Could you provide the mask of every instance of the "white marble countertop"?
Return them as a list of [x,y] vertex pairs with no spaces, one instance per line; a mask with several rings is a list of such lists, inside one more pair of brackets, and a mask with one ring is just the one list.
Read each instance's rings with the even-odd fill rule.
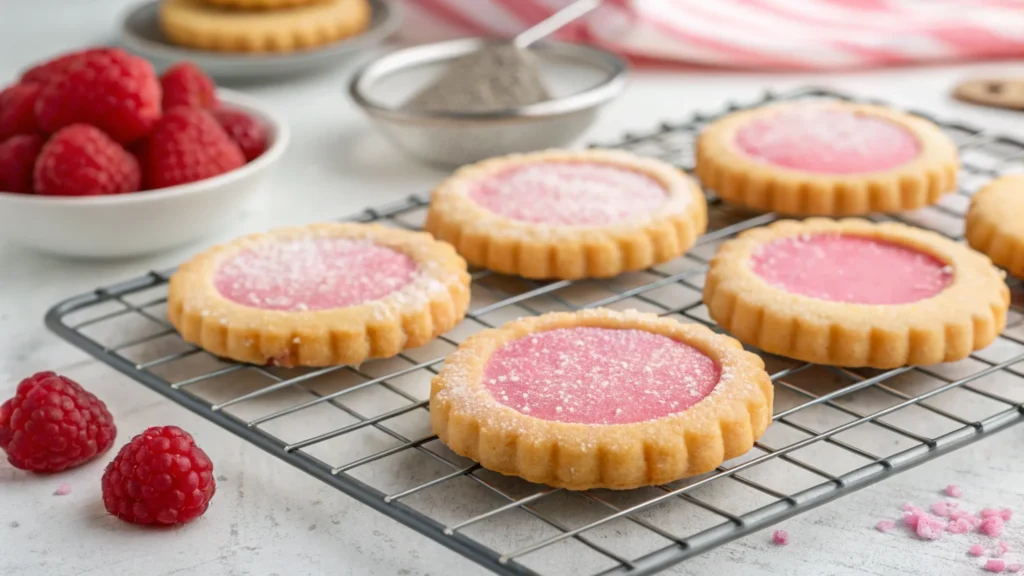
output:
[[[62,260],[0,243],[0,398],[9,398],[19,379],[42,369],[54,369],[80,381],[108,402],[119,426],[118,446],[150,424],[175,424],[190,430],[214,461],[220,481],[213,505],[203,519],[181,529],[138,530],[105,514],[99,495],[99,480],[108,455],[74,471],[51,477],[29,475],[0,462],[0,575],[172,574],[291,575],[313,574],[408,575],[484,573],[478,566],[307,476],[83,355],[45,330],[41,318],[50,305],[68,296],[178,262],[198,247],[133,261],[81,262]],[[971,537],[924,542],[871,529],[879,519],[893,518],[905,500],[928,505],[946,483],[958,483],[972,506],[999,504],[1024,509],[1024,460],[1015,457],[1024,443],[1024,427],[1017,427],[894,478],[782,523],[793,541],[786,549],[770,545],[768,530],[716,549],[668,571],[674,574],[740,573],[745,574],[981,574],[980,561],[965,555]],[[274,225],[309,222],[428,189],[444,175],[403,158],[376,134],[342,94],[350,68],[280,84],[242,86],[244,91],[275,106],[291,124],[294,141],[276,173],[268,204],[247,214],[224,238]],[[725,99],[751,99],[764,87],[784,88],[814,83],[891,99],[1024,136],[1024,115],[964,106],[947,98],[953,82],[971,74],[1024,72],[1024,64],[1001,63],[809,76],[736,73],[645,71],[635,73],[624,96],[608,108],[585,139],[605,141],[625,130],[650,128],[660,121],[685,118],[696,109],[712,110]],[[119,12],[129,3],[116,0],[36,0],[32,2],[0,1],[0,79],[9,80],[25,63],[65,49],[111,41]],[[1006,537],[1012,549],[1024,552],[1024,521],[1011,522]],[[52,494],[62,482],[72,486],[72,494],[61,497]],[[1020,560],[1024,554],[1012,553],[1007,559]]]

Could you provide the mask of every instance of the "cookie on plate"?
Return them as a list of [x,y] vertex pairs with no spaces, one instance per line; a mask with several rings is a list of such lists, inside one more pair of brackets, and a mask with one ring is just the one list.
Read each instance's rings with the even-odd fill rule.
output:
[[925,119],[880,106],[816,100],[771,105],[731,114],[707,126],[697,140],[695,173],[704,185],[732,204],[756,210],[791,215],[843,216],[917,209],[937,202],[941,196],[954,189],[959,163],[957,146],[934,124]]
[[170,279],[167,317],[184,339],[218,356],[249,363],[288,366],[324,366],[361,363],[369,358],[390,357],[408,348],[420,346],[453,327],[464,317],[469,301],[469,279],[465,263],[450,246],[423,234],[369,224],[331,223],[279,229],[269,233],[251,235],[208,250],[181,266]]
[[744,233],[722,245],[711,261],[703,294],[710,316],[739,340],[770,353],[814,363],[853,367],[893,368],[905,365],[926,365],[959,360],[990,344],[1004,328],[1011,298],[1003,275],[986,256],[936,233],[896,223],[877,223],[856,219],[836,220],[813,218],[802,222],[782,221]]
[[470,264],[502,273],[536,279],[571,279],[614,276],[674,259],[687,251],[707,227],[707,209],[704,196],[693,180],[670,164],[620,151],[588,150],[580,151],[547,151],[494,158],[459,169],[433,192],[424,228],[438,238],[451,243]]
[[161,30],[174,43],[203,50],[237,52],[289,52],[318,47],[362,32],[370,24],[371,10],[368,0],[326,0],[273,10],[239,10],[211,4],[204,0],[165,0],[160,5],[159,18]]
[[987,185],[973,196],[966,218],[966,238],[970,246],[989,256],[994,263],[1004,268],[1013,276],[1024,278],[1024,175],[1014,175],[1000,178]]
[[760,357],[744,350],[737,341],[704,327],[640,312],[593,309],[570,313],[554,313],[519,320],[471,336],[449,357],[431,385],[430,412],[434,431],[449,448],[491,470],[535,482],[575,490],[596,488],[623,489],[660,484],[713,470],[724,461],[745,454],[771,424],[774,389]]

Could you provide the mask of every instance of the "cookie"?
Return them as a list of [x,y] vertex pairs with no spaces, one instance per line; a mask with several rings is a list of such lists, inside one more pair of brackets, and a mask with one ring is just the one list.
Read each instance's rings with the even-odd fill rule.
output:
[[362,32],[370,23],[371,9],[367,0],[325,0],[281,9],[248,11],[231,9],[210,4],[205,0],[163,0],[160,6],[159,19],[162,31],[174,43],[203,50],[237,52],[289,52],[321,46]]
[[1024,109],[1024,79],[997,78],[977,79],[966,81],[956,86],[953,92],[954,98],[965,102],[993,107],[1020,110]]
[[760,357],[745,351],[736,340],[716,333],[703,326],[632,311],[594,309],[521,319],[471,336],[449,357],[431,385],[430,414],[434,432],[453,452],[476,461],[489,470],[575,491],[595,488],[624,489],[660,484],[713,470],[724,461],[747,453],[772,421],[773,387]]
[[206,4],[239,10],[272,10],[312,4],[325,0],[203,0]]
[[893,368],[905,365],[926,365],[959,360],[990,344],[1004,328],[1011,298],[1003,275],[986,256],[938,234],[897,223],[873,223],[865,220],[812,218],[802,222],[782,221],[746,232],[723,244],[710,262],[703,295],[711,317],[739,340],[770,353],[819,364],[853,367]]
[[1024,175],[1014,175],[1000,178],[987,185],[973,196],[966,218],[966,238],[970,246],[987,255],[996,264],[1004,268],[1013,276],[1024,278]]
[[731,114],[707,126],[697,138],[695,172],[701,182],[729,203],[755,210],[791,215],[837,216],[912,210],[937,202],[942,195],[955,189],[959,160],[956,145],[936,125],[922,118],[880,106],[815,100],[772,105]]
[[405,349],[420,346],[453,327],[464,317],[469,301],[469,279],[465,263],[449,245],[433,240],[429,235],[367,224],[333,223],[288,228],[247,236],[204,252],[180,267],[169,280],[168,319],[184,339],[220,357],[261,365],[306,366],[356,365],[368,359],[394,356]]
[[535,279],[572,279],[592,277],[610,277],[670,260],[683,254],[707,228],[707,208],[703,194],[687,175],[667,163],[619,151],[589,150],[581,151],[548,151],[499,157],[461,168],[433,192],[424,228],[438,239],[451,243],[470,264],[506,274]]

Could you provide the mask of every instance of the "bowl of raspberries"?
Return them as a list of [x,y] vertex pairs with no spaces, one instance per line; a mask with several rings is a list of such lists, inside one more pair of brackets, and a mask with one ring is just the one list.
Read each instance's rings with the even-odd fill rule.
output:
[[16,81],[0,91],[0,239],[59,255],[98,258],[137,256],[180,246],[216,233],[229,226],[249,199],[263,188],[273,167],[288,145],[288,127],[270,111],[243,95],[220,89],[200,68],[189,62],[176,63],[158,75],[147,61],[117,48],[99,47],[69,53],[26,69]]

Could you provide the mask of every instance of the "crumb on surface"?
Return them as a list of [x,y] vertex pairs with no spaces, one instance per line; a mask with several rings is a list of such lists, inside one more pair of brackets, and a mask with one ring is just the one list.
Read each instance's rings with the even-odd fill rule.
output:
[[950,514],[950,507],[947,503],[943,501],[939,501],[931,505],[930,509],[933,514],[940,517],[948,517]]
[[1021,564],[1017,563],[1011,563],[1006,566],[1006,572],[1015,573],[1021,570]]
[[951,497],[958,498],[962,496],[962,489],[958,486],[952,484],[945,487],[944,491],[947,496]]
[[985,551],[984,547],[980,544],[975,544],[969,548],[968,552],[971,556],[978,557],[984,555]]
[[1001,516],[990,516],[985,518],[980,525],[979,530],[981,533],[994,538],[999,537],[1002,533],[1004,522]]
[[55,490],[54,495],[59,496],[64,496],[70,494],[72,490],[71,486],[67,484],[62,484]]
[[1006,563],[1002,560],[994,559],[989,559],[984,566],[984,568],[986,571],[999,573],[1004,571],[1006,567]]
[[875,529],[880,532],[887,533],[891,531],[896,528],[896,523],[892,521],[886,520],[881,520],[876,524]]
[[1007,542],[1003,541],[998,541],[997,548],[993,551],[992,556],[997,557],[1001,557],[1007,553],[1009,549],[1009,546]]
[[789,541],[789,536],[787,531],[783,530],[776,530],[773,534],[772,539],[773,543],[777,545],[783,546],[788,545]]

